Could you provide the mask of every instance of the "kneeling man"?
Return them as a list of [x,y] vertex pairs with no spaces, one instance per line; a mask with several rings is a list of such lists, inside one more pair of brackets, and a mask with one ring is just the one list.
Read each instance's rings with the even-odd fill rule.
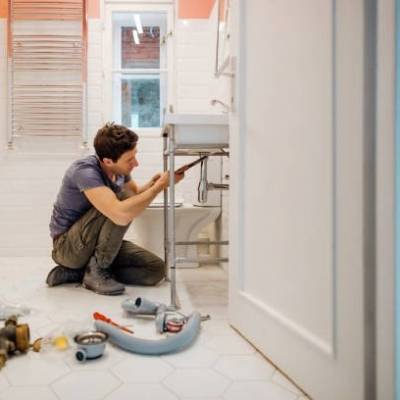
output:
[[[137,134],[123,126],[109,123],[99,130],[94,140],[95,154],[76,161],[68,168],[63,178],[61,187],[54,206],[50,224],[50,232],[53,239],[52,257],[58,265],[49,272],[46,282],[51,287],[66,283],[82,283],[85,288],[104,295],[120,295],[126,290],[124,284],[145,285],[155,285],[165,277],[166,269],[164,261],[152,253],[128,241],[123,240],[124,235],[133,219],[143,211],[151,203],[153,199],[169,185],[169,173],[156,174],[147,184],[139,187],[130,176],[133,169],[138,166],[137,156]],[[183,178],[184,174],[175,174],[176,184]]]

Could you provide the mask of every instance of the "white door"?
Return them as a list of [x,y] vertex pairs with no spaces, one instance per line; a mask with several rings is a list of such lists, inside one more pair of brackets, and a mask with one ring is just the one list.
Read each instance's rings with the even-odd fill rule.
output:
[[367,191],[371,190],[368,159],[371,149],[370,137],[372,126],[370,108],[373,103],[369,94],[373,69],[367,69],[364,47],[367,40],[371,10],[365,9],[363,0],[309,0],[301,1],[243,0],[238,2],[238,30],[237,113],[232,115],[231,144],[231,169],[230,322],[252,343],[313,398],[319,400],[361,400],[373,398],[373,328],[368,317],[374,300],[372,275],[373,241],[369,245],[373,200]]

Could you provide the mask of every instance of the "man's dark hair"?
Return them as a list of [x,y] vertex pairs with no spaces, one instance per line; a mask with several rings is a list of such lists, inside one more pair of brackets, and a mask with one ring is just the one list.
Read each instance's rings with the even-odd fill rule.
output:
[[100,160],[107,158],[112,159],[114,163],[120,158],[122,154],[129,150],[134,149],[138,140],[138,136],[136,133],[124,126],[115,124],[113,123],[106,123],[103,127],[99,129],[94,140],[94,146],[96,153]]

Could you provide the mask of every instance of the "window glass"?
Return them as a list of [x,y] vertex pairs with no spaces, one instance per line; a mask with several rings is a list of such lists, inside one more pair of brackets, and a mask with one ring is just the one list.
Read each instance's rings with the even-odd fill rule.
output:
[[133,128],[160,128],[162,114],[166,106],[166,88],[167,72],[165,68],[167,55],[165,42],[166,28],[166,13],[151,13],[145,12],[139,13],[125,13],[119,12],[113,14],[113,120]]
[[134,36],[135,27],[122,27],[121,38],[122,49],[121,52],[121,64],[122,68],[160,68],[160,28],[157,26],[151,26],[149,27],[143,27],[143,34],[138,34],[139,40],[139,44],[135,43]]
[[156,75],[153,76],[122,78],[122,94],[121,98],[122,102],[121,106],[122,110],[122,124],[133,127],[149,128],[160,126],[160,78]]

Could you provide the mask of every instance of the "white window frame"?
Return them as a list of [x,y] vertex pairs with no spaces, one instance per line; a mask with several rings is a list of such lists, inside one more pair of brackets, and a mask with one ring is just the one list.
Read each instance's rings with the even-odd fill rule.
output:
[[[111,2],[104,3],[103,61],[103,73],[104,77],[103,86],[103,114],[105,121],[112,121],[113,117],[113,56],[109,56],[113,54],[113,23],[112,19],[113,13],[124,12],[136,13],[145,12],[164,12],[166,15],[166,20],[167,24],[166,29],[166,50],[167,58],[166,69],[160,69],[167,74],[166,84],[167,90],[167,97],[165,103],[167,110],[173,106],[175,102],[175,95],[173,91],[173,61],[174,57],[173,50],[173,35],[169,36],[169,32],[173,32],[174,24],[174,8],[172,3],[159,3],[153,2],[147,3],[137,2]],[[135,132],[146,137],[160,137],[162,127],[156,128],[135,128]],[[145,71],[151,73],[151,69]]]

